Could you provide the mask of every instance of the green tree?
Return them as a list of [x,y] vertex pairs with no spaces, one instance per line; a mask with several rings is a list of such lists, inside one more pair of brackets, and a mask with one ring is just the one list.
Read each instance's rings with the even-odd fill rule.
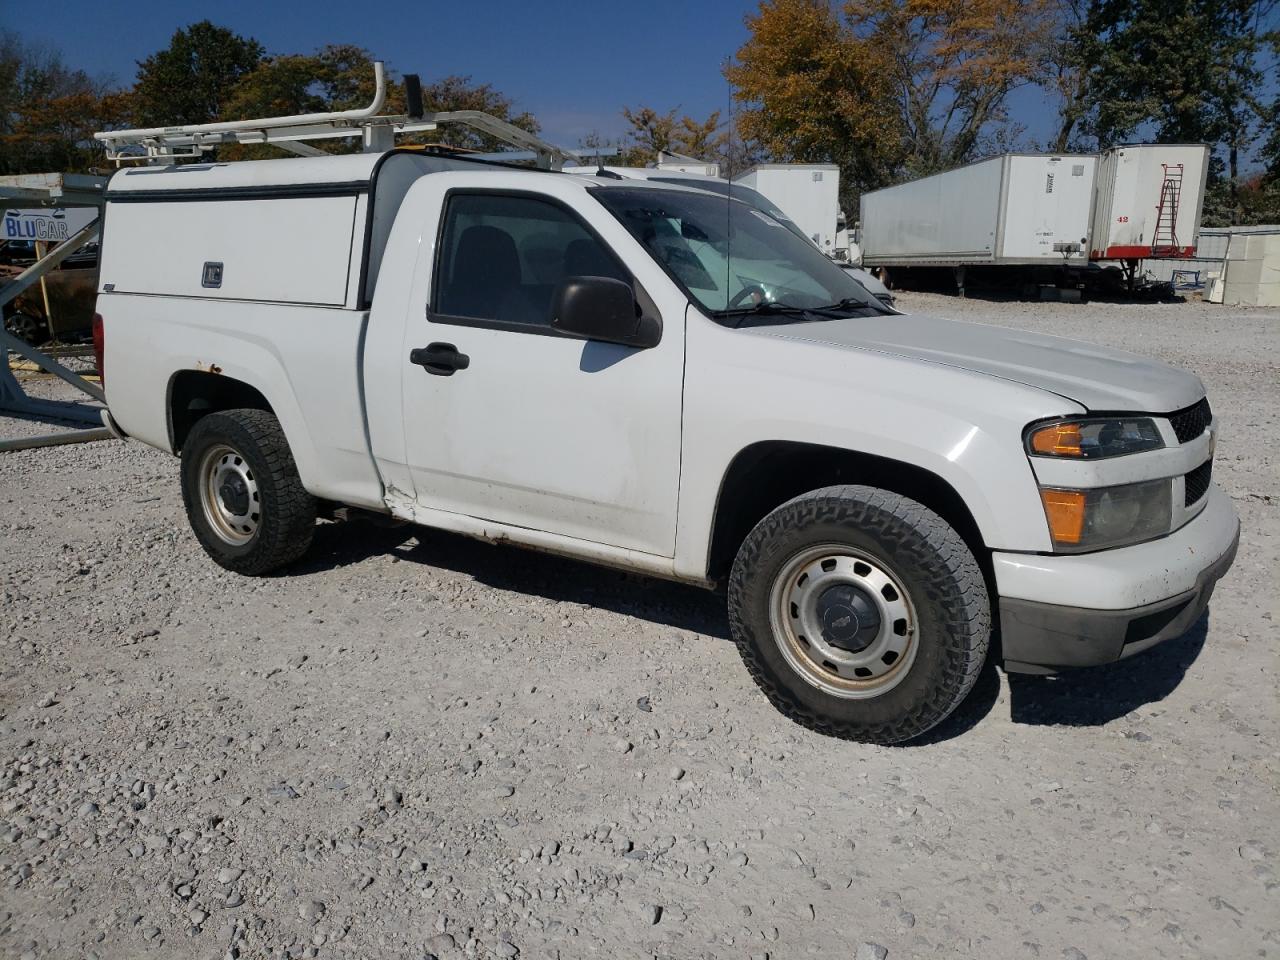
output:
[[[540,127],[535,117],[526,111],[517,111],[514,100],[487,83],[475,83],[469,75],[451,75],[423,85],[423,101],[426,112],[446,112],[473,110],[489,114],[531,133],[539,133]],[[431,142],[462,148],[489,152],[509,149],[510,145],[499,139],[464,126],[448,125],[440,128],[430,136]]]
[[1042,88],[1059,103],[1057,130],[1047,145],[1049,150],[1058,153],[1087,150],[1082,124],[1091,108],[1089,82],[1091,69],[1105,53],[1102,32],[1100,25],[1106,0],[1057,0],[1058,29],[1046,36],[1036,51]]
[[136,122],[143,126],[157,126],[205,123],[225,118],[225,104],[235,85],[261,63],[264,53],[260,43],[205,20],[176,31],[168,46],[140,62],[134,93]]
[[1205,142],[1214,147],[1206,220],[1237,223],[1250,217],[1240,194],[1249,153],[1275,123],[1271,108],[1259,95],[1266,89],[1264,57],[1280,36],[1274,23],[1276,0],[1099,0],[1087,3],[1087,15],[1066,32],[1062,57],[1079,71],[1080,97],[1063,105],[1062,126],[1092,135],[1100,148],[1138,137],[1167,142]]
[[[279,55],[266,58],[237,82],[225,100],[225,120],[347,110],[368,105],[375,95],[374,54],[362,48],[348,45],[329,45],[313,55]],[[488,84],[477,84],[464,76],[451,76],[423,85],[424,108],[428,113],[475,110],[494,115],[534,134],[540,129],[534,117],[526,112],[516,112],[513,101]],[[494,151],[510,146],[499,139],[464,126],[448,124],[430,133],[402,138],[401,142],[430,142],[464,149]],[[396,114],[405,111],[404,89],[394,71],[388,71],[388,94],[383,113]],[[257,146],[223,148],[221,155],[233,159],[258,158],[280,155],[276,148]],[[317,141],[312,145],[336,153],[360,149],[357,140]]]

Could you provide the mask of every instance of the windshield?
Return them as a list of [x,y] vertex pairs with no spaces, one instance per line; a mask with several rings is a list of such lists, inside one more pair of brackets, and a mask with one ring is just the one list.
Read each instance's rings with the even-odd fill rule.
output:
[[612,187],[594,190],[594,195],[654,257],[696,303],[716,319],[738,318],[750,313],[769,323],[830,319],[835,315],[889,312],[860,285],[826,257],[809,241],[795,234],[780,221],[743,202],[695,192]]
[[723,196],[731,196],[744,202],[776,219],[802,239],[810,240],[803,232],[785,213],[762,194],[751,188],[719,179],[675,178],[651,177],[649,182],[664,183],[717,193]]

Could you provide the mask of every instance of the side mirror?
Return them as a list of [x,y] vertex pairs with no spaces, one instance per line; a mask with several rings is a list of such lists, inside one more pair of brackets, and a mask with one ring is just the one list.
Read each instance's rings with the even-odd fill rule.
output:
[[592,276],[565,277],[553,293],[551,327],[592,340],[648,349],[657,345],[661,337],[661,322],[657,318],[642,316],[630,285],[616,279]]

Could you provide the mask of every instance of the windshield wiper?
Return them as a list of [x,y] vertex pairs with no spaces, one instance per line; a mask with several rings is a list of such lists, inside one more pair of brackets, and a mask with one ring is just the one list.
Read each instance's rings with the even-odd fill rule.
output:
[[715,318],[736,320],[732,325],[737,328],[750,318],[764,316],[782,316],[821,320],[834,319],[828,315],[814,314],[812,310],[774,301],[764,301],[752,306],[714,311]]
[[872,297],[873,302],[868,302],[856,297],[846,297],[836,303],[808,309],[820,312],[826,311],[872,309],[880,313],[887,313],[891,312],[879,301]]

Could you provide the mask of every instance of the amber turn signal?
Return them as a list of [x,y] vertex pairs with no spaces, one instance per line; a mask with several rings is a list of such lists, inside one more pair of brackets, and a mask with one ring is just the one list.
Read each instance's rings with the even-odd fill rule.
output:
[[1085,519],[1086,495],[1083,491],[1052,489],[1041,489],[1041,496],[1053,541],[1058,544],[1076,545],[1081,542]]
[[1079,423],[1057,423],[1042,428],[1031,434],[1030,443],[1032,452],[1046,455],[1076,457],[1082,456],[1081,439],[1081,429]]

